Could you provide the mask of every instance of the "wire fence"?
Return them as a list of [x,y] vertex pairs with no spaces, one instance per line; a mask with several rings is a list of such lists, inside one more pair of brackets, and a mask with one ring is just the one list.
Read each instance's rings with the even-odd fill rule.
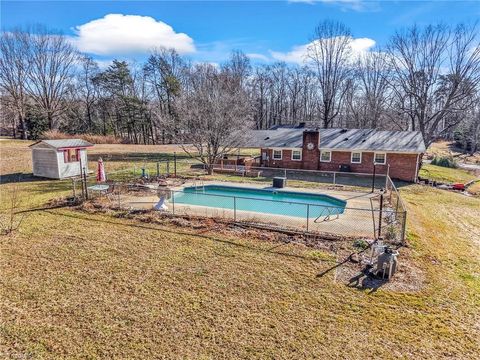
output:
[[[405,229],[406,213],[402,208],[396,209],[397,202],[391,203],[389,199],[400,199],[395,195],[385,192],[377,192],[367,195],[369,207],[359,208],[346,205],[334,201],[322,203],[313,201],[318,193],[301,193],[300,200],[291,201],[271,199],[259,196],[237,194],[233,195],[221,195],[210,192],[209,186],[198,182],[178,190],[154,183],[129,183],[114,181],[104,184],[97,184],[94,177],[87,177],[85,183],[79,179],[74,180],[72,190],[75,197],[90,199],[100,197],[113,208],[125,210],[137,210],[141,209],[156,210],[176,216],[195,216],[228,220],[237,223],[279,230],[284,230],[341,237],[372,238],[376,239],[380,237],[390,241],[403,242],[405,238]],[[182,185],[180,180],[176,186]],[[263,191],[272,190],[257,189]]]

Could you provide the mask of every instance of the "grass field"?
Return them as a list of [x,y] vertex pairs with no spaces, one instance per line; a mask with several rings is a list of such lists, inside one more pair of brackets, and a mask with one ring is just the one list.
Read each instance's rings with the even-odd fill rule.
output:
[[[402,256],[412,260],[417,270],[416,279],[421,285],[417,290],[397,290],[382,286],[375,292],[348,287],[337,276],[340,266],[331,271],[343,259],[338,245],[323,249],[313,249],[303,245],[280,242],[244,231],[224,232],[214,228],[196,229],[164,223],[147,223],[106,214],[83,212],[66,208],[29,212],[20,230],[11,235],[0,237],[0,358],[184,358],[207,359],[273,358],[278,359],[307,358],[337,359],[392,358],[439,359],[476,359],[480,351],[480,255],[479,199],[416,185],[400,188],[409,212],[408,229],[409,249],[401,249]],[[1,141],[0,171],[3,179],[13,179],[12,174],[30,172],[29,151],[24,142]],[[70,193],[69,182],[27,180],[18,185],[27,206],[39,206],[50,198]],[[123,152],[116,145],[100,145],[95,149],[101,154]],[[175,148],[138,149],[142,153],[156,151],[171,155]],[[0,184],[0,191],[4,199],[12,183]]]
[[462,169],[456,168],[457,169],[451,168],[443,167],[430,164],[423,164],[421,170],[420,168],[419,176],[423,178],[427,178],[431,180],[435,180],[441,182],[454,183],[456,182],[465,183],[478,178],[470,172]]

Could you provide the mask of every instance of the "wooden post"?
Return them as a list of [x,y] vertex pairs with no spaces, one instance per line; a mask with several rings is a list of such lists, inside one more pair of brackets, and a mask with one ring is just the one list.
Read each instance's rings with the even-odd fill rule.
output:
[[160,173],[159,162],[158,160],[156,163],[156,176],[159,177]]

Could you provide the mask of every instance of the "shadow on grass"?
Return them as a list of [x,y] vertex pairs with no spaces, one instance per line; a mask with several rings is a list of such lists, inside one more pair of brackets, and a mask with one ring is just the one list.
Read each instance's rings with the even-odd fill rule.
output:
[[37,182],[49,180],[47,178],[43,178],[34,176],[33,175],[32,173],[22,173],[18,172],[16,173],[7,174],[3,175],[0,175],[0,184],[16,183],[31,182]]
[[369,294],[376,292],[380,287],[386,284],[389,280],[377,278],[371,274],[371,268],[367,266],[361,270],[361,271],[351,278],[349,280],[348,286],[362,291],[368,291]]
[[114,225],[118,225],[127,227],[131,227],[143,229],[161,231],[177,235],[182,235],[187,236],[198,237],[227,245],[233,246],[253,251],[267,253],[306,260],[311,260],[311,258],[305,256],[275,251],[272,250],[284,244],[277,245],[268,249],[263,249],[253,246],[251,246],[220,238],[209,235],[205,235],[204,233],[198,233],[173,230],[163,227],[162,228],[140,224],[129,223],[124,223],[102,219],[83,216],[79,216],[75,214],[71,214],[55,211],[44,210],[44,212],[54,215],[59,215],[76,219]]
[[[371,267],[367,265],[359,272],[356,275],[349,279],[349,283],[346,285],[349,287],[364,291],[368,291],[368,294],[371,294],[375,292],[382,286],[388,282],[387,280],[377,278],[371,274]],[[318,274],[316,277],[322,277],[342,266],[350,262],[351,258],[354,254],[360,255],[369,249],[369,247],[361,251],[352,253],[342,261],[337,263],[333,266],[329,268]]]
[[[89,160],[97,161],[101,157],[105,161],[119,162],[132,161],[166,161],[168,160],[173,161],[175,157],[174,153],[150,153],[132,152],[130,153],[118,153],[120,154],[99,153],[89,154]],[[177,160],[193,159],[190,156],[184,153],[177,153],[176,155]]]

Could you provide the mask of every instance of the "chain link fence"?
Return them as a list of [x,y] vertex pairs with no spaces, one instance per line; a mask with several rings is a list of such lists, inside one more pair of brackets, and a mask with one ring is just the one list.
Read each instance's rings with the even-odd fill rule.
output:
[[102,202],[113,208],[125,210],[156,210],[176,216],[193,216],[222,219],[253,226],[279,230],[283,230],[340,237],[375,238],[381,237],[389,241],[404,242],[406,214],[402,207],[397,211],[389,199],[399,199],[395,204],[401,204],[398,194],[375,192],[369,196],[369,208],[358,208],[349,206],[331,205],[309,202],[308,196],[316,197],[318,193],[305,193],[305,200],[295,201],[272,200],[253,196],[230,196],[213,194],[204,190],[209,187],[200,182],[193,182],[187,187],[182,188],[184,180],[174,178],[168,179],[177,190],[151,182],[129,182],[110,181],[105,184],[97,184],[94,177],[72,180],[72,195],[77,198],[90,199],[101,198]]

